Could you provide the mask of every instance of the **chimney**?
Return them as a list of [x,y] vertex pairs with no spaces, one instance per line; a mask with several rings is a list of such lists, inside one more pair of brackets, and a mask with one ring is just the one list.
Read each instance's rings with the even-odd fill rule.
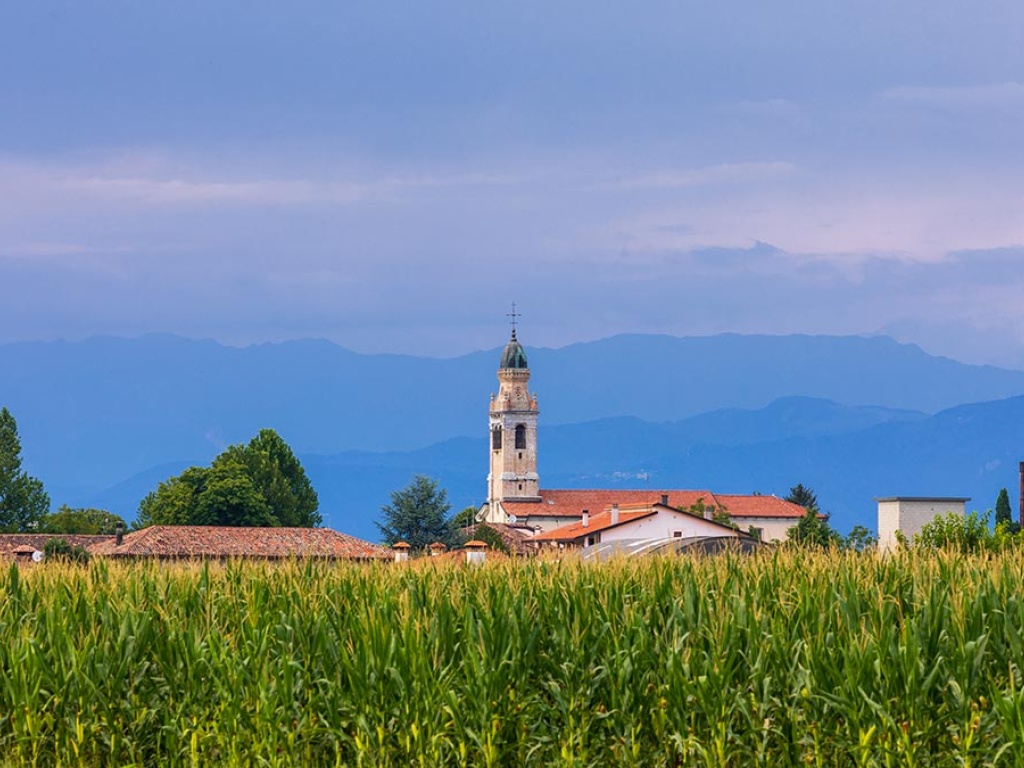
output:
[[617,503],[613,503],[611,510],[611,524],[614,525],[618,524],[619,520],[619,507]]
[[662,494],[661,497],[661,505],[666,506],[670,505],[669,504],[669,498],[668,494]]
[[487,543],[477,540],[473,540],[465,544],[465,548],[467,556],[467,563],[473,565],[479,565],[485,563]]
[[115,546],[121,546],[123,542],[124,527],[122,523],[118,522],[115,527]]
[[404,541],[400,541],[393,545],[394,557],[394,562],[399,563],[408,562],[410,545]]
[[704,508],[704,518],[707,520],[713,520],[713,507],[709,506]]
[[584,509],[582,512],[582,518],[581,523],[582,527],[588,527],[590,518],[589,510]]

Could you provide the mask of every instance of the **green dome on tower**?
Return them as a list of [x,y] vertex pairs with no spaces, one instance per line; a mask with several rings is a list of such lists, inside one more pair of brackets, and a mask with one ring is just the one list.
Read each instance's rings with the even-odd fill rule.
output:
[[513,330],[511,338],[504,349],[501,360],[500,368],[505,369],[528,369],[526,354],[522,346],[517,340],[515,330]]

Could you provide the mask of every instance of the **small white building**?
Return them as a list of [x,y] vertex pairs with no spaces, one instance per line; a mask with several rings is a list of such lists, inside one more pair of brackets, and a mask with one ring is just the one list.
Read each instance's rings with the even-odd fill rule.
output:
[[880,553],[895,549],[898,545],[897,530],[908,539],[921,532],[924,526],[938,517],[951,513],[964,516],[969,497],[923,497],[893,496],[874,499],[878,504],[878,545]]

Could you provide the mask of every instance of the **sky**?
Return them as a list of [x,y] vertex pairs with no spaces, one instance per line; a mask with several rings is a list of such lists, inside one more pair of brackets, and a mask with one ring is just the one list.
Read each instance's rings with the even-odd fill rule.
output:
[[521,312],[521,338],[531,346],[555,346],[622,333],[886,334],[965,361],[1024,368],[1024,5],[1016,0],[843,0],[584,2],[260,2],[52,2],[0,3],[0,342],[167,332],[237,344],[321,336],[358,351],[453,355],[502,344],[513,299]]

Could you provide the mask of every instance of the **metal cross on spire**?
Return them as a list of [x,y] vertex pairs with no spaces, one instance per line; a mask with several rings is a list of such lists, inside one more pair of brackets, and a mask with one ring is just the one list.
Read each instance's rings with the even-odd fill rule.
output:
[[517,321],[521,314],[516,312],[516,304],[513,300],[512,305],[512,312],[506,313],[506,317],[510,317],[510,321],[512,334],[512,338],[516,339]]

